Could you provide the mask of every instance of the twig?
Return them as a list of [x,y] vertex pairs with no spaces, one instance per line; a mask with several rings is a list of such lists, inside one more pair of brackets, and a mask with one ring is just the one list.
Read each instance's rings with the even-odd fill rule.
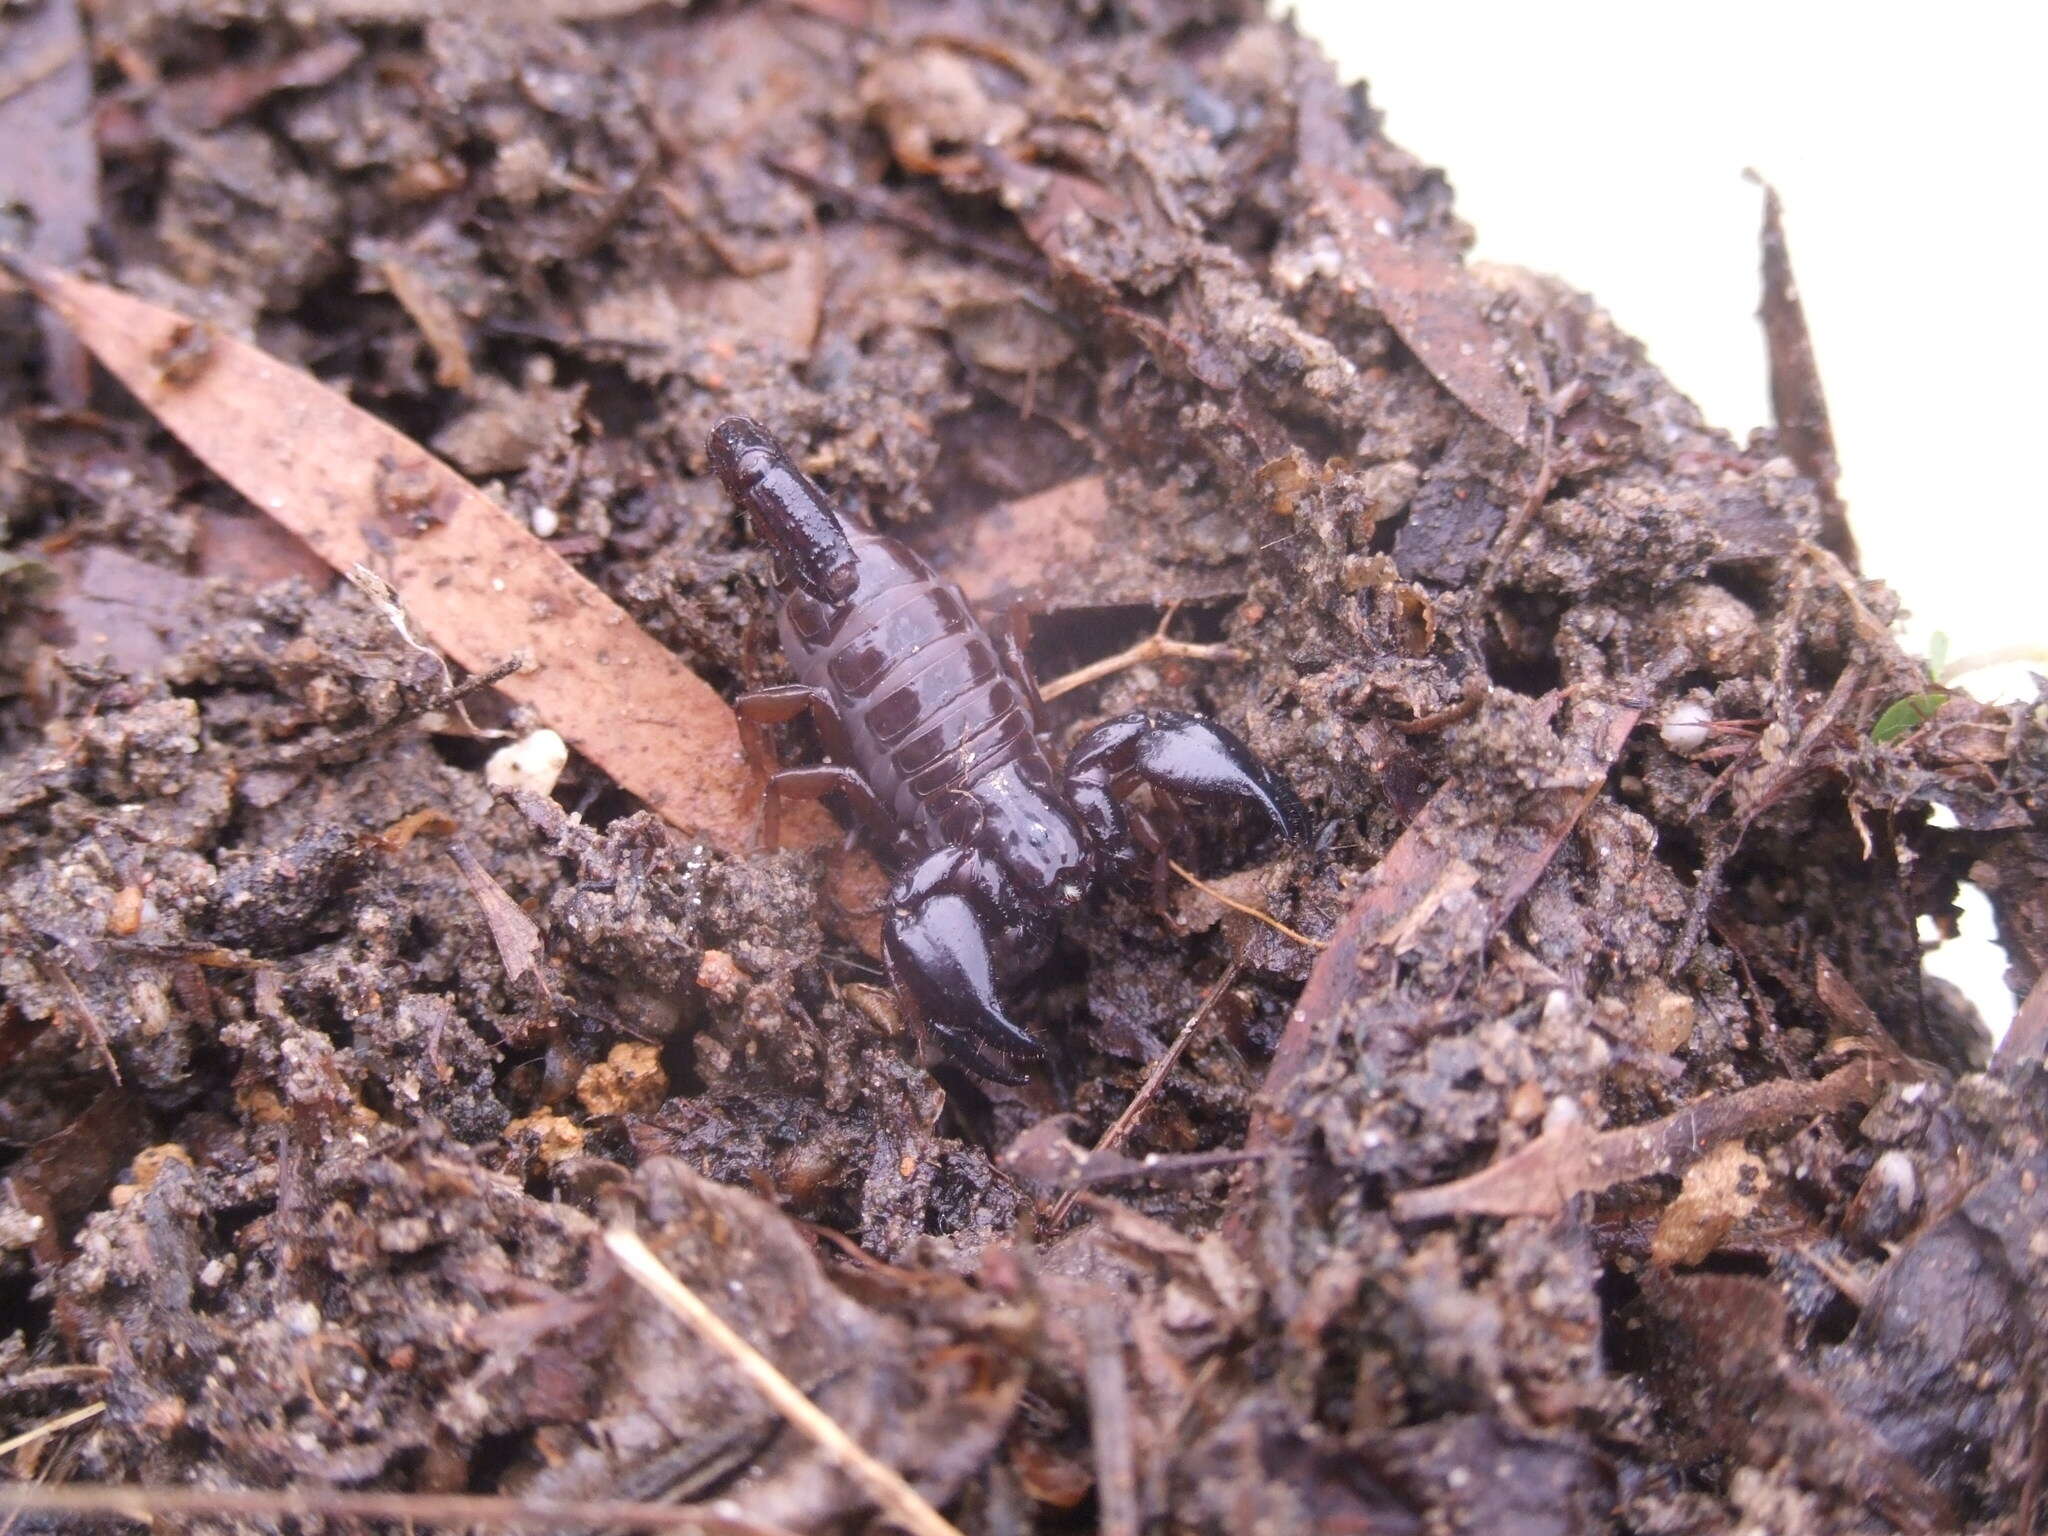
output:
[[1795,1249],[1820,1275],[1831,1283],[1847,1300],[1860,1309],[1867,1304],[1870,1285],[1850,1267],[1828,1255],[1811,1243],[1800,1243]]
[[[1242,960],[1234,955],[1220,977],[1203,997],[1181,1028],[1170,1047],[1153,1066],[1145,1081],[1124,1110],[1097,1142],[1094,1151],[1100,1153],[1112,1150],[1122,1142],[1153,1099],[1188,1047],[1199,1024],[1241,972]],[[1080,1193],[1079,1186],[1063,1194],[1050,1213],[1049,1224],[1056,1230],[1064,1223]]]
[[2023,663],[2048,663],[2048,648],[2037,644],[2018,643],[1963,656],[1947,663],[1939,669],[1936,681],[1949,684],[1962,677],[1995,667]]
[[795,182],[817,196],[838,202],[862,217],[901,228],[936,245],[984,260],[1042,285],[1050,276],[1042,261],[1019,250],[956,225],[946,224],[903,202],[874,189],[838,183],[771,154],[761,161],[767,168]]
[[1802,540],[1797,547],[1799,553],[1811,562],[1847,602],[1859,628],[1870,641],[1881,648],[1888,648],[1895,643],[1889,625],[1875,616],[1864,602],[1858,590],[1859,578],[1834,551],[1817,544]]
[[[459,704],[465,698],[512,675],[525,665],[528,657],[521,651],[460,682],[452,681],[429,697],[401,710],[385,720],[315,740],[295,742],[252,760],[251,766],[280,767],[364,746],[426,715]],[[479,731],[471,721],[472,728],[479,736],[504,733]]]
[[1488,688],[1482,683],[1475,687],[1470,687],[1458,702],[1444,709],[1408,720],[1391,721],[1392,728],[1403,736],[1416,736],[1429,734],[1472,716],[1484,701]]
[[571,1528],[606,1527],[683,1533],[687,1536],[791,1536],[778,1528],[665,1504],[620,1500],[533,1501],[498,1495],[426,1494],[308,1487],[288,1490],[206,1489],[187,1486],[69,1484],[65,1485],[0,1485],[0,1507],[17,1511],[118,1516],[149,1524],[163,1516],[235,1516],[273,1520],[327,1518],[395,1520],[439,1526],[483,1525],[555,1533]]
[[0,1443],[0,1456],[5,1456],[38,1442],[51,1435],[91,1419],[104,1412],[105,1402],[96,1402],[55,1417],[18,1434]]
[[1071,691],[1131,667],[1159,660],[1174,659],[1240,662],[1246,659],[1242,652],[1230,644],[1185,642],[1167,638],[1166,631],[1181,604],[1177,601],[1169,604],[1154,632],[1123,651],[1087,664],[1042,686],[1039,691],[1042,699],[1049,702]]
[[1755,783],[1744,785],[1743,806],[1720,828],[1704,858],[1685,923],[1667,961],[1666,975],[1678,976],[1697,950],[1725,871],[1754,821],[1810,766],[1810,760],[1824,735],[1834,726],[1863,680],[1866,668],[1859,661],[1843,669],[1828,696],[1784,756],[1758,774]]
[[711,1310],[634,1233],[616,1227],[605,1234],[606,1247],[627,1273],[672,1311],[698,1337],[724,1356],[788,1421],[814,1441],[847,1474],[862,1485],[892,1520],[920,1536],[962,1536],[959,1532],[894,1469],[870,1455],[766,1358]]
[[1137,1536],[1140,1527],[1135,1446],[1123,1341],[1117,1319],[1105,1304],[1086,1307],[1080,1322],[1088,1350],[1086,1382],[1096,1477],[1099,1536]]
[[1659,1119],[1619,1129],[1595,1131],[1573,1113],[1557,1119],[1529,1143],[1471,1175],[1447,1183],[1395,1193],[1390,1202],[1391,1215],[1401,1223],[1461,1215],[1557,1217],[1572,1198],[1650,1176],[1678,1172],[1714,1146],[1733,1137],[1763,1132],[1804,1119],[1871,1103],[1892,1074],[1888,1065],[1865,1055],[1816,1081],[1771,1080],[1718,1096],[1707,1097]]
[[1535,470],[1528,488],[1490,549],[1481,578],[1482,590],[1491,591],[1496,587],[1501,568],[1534,522],[1545,501],[1556,484],[1555,458],[1556,414],[1547,398],[1541,406],[1542,414],[1541,434]]
[[1168,860],[1169,868],[1196,889],[1229,908],[1259,921],[1292,940],[1306,947],[1319,950],[1327,947],[1329,941],[1301,933],[1264,910],[1236,900],[1217,887],[1201,879],[1176,861]]
[[121,1086],[123,1079],[118,1063],[111,1049],[110,1036],[62,959],[54,953],[40,957],[31,957],[31,964],[45,975],[54,974],[67,995],[77,1015],[78,1028],[96,1049],[115,1084]]

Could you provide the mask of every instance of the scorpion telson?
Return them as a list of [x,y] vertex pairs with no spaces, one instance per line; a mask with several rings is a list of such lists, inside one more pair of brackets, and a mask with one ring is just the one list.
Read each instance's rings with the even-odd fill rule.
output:
[[[887,975],[907,1011],[961,1066],[992,1081],[1019,1083],[1045,1048],[1006,1015],[1002,995],[1046,960],[1059,911],[1077,906],[1104,876],[1136,874],[1146,851],[1163,870],[1167,838],[1189,808],[1254,815],[1270,834],[1302,841],[1309,821],[1295,793],[1228,731],[1201,717],[1174,711],[1134,711],[1090,730],[1056,774],[1039,739],[1041,704],[1014,633],[995,639],[973,617],[962,594],[898,541],[847,524],[769,434],[751,421],[731,417],[711,434],[709,462],[773,555],[781,640],[798,682],[743,694],[735,702],[751,756],[764,758],[763,730],[809,710],[830,757],[828,764],[779,770],[768,778],[763,833],[775,845],[781,799],[841,793],[896,868],[882,932]],[[1150,811],[1125,803],[1143,785],[1153,792]]]

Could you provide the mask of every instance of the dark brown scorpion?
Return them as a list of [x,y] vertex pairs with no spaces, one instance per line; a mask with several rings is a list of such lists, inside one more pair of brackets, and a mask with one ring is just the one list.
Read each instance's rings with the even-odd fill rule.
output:
[[[734,703],[757,753],[762,729],[810,711],[831,761],[770,776],[764,830],[774,847],[780,798],[841,794],[898,868],[887,899],[882,948],[897,998],[960,1065],[990,1080],[1018,1084],[1045,1048],[1006,1015],[1001,994],[1041,965],[1051,949],[1056,915],[1081,903],[1104,874],[1133,874],[1145,849],[1164,862],[1165,835],[1190,810],[1257,813],[1271,833],[1300,841],[1309,821],[1295,793],[1222,726],[1190,714],[1156,709],[1119,716],[1085,734],[1056,775],[1039,740],[1041,705],[1014,630],[998,641],[971,615],[963,594],[899,541],[848,524],[764,428],[730,417],[710,437],[709,462],[772,553],[781,641],[799,682],[742,694]],[[1142,784],[1152,790],[1154,812],[1123,804]]]

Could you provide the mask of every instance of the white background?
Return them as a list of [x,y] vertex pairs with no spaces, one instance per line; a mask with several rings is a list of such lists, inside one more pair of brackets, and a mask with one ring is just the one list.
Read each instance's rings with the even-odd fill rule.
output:
[[[1365,78],[1391,138],[1449,173],[1461,216],[1479,232],[1475,257],[1549,271],[1596,297],[1710,419],[1740,436],[1770,419],[1762,333],[1755,321],[1761,192],[1741,176],[1751,166],[1780,190],[1790,251],[1827,392],[1864,569],[1892,584],[1911,611],[1901,634],[1915,650],[1943,631],[1951,658],[2048,645],[2038,594],[2048,575],[2041,423],[2048,400],[2048,311],[2040,294],[2044,133],[2042,28],[2036,12],[2000,5],[1648,4],[1368,4],[1353,0],[1297,0],[1297,16],[1351,78]],[[1945,946],[1929,965],[1967,987],[1996,1031],[2013,1009],[1981,898],[1965,921],[1966,943]],[[1986,697],[2032,697],[2026,665],[2009,665],[1965,680]]]

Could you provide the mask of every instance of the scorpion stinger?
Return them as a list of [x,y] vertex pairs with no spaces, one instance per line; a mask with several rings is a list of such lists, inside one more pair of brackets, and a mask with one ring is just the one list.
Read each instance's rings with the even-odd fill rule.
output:
[[820,602],[840,602],[851,595],[858,580],[858,560],[840,518],[819,488],[792,462],[777,442],[763,429],[746,418],[728,418],[715,429],[708,446],[711,465],[730,495],[753,516],[757,529],[800,588]]

